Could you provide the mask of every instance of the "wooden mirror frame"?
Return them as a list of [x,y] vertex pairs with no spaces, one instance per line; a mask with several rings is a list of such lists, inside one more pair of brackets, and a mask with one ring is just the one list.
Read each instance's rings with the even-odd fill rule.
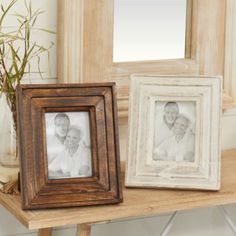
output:
[[[186,58],[180,59],[163,60],[113,63],[113,26],[114,0],[104,0],[100,1],[88,0],[58,0],[58,76],[59,82],[68,83],[72,82],[87,83],[111,81],[116,82],[118,89],[118,98],[119,118],[122,120],[127,118],[128,114],[128,101],[129,93],[130,75],[139,73],[144,74],[173,75],[224,75],[225,49],[225,34],[226,0],[190,0],[188,4],[190,22],[188,21],[187,25],[189,40],[185,43],[189,46],[189,50],[186,54]],[[232,97],[229,90],[230,79],[225,77],[224,80],[224,108],[228,108],[233,101]]]

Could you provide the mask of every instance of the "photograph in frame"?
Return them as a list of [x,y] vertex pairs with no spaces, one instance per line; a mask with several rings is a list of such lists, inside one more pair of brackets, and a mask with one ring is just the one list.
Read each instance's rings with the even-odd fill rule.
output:
[[60,112],[56,113],[53,112],[45,114],[46,126],[47,155],[48,167],[48,179],[70,178],[91,177],[92,175],[92,164],[90,135],[89,114],[88,112]]
[[218,190],[220,187],[220,138],[221,116],[221,78],[215,77],[188,77],[166,76],[148,76],[136,75],[132,77],[131,88],[129,119],[128,161],[126,167],[126,186],[131,187],[149,187],[170,188],[197,189]]
[[153,152],[152,159],[155,161],[165,161],[188,162],[194,162],[195,154],[195,112],[196,103],[192,102],[181,102],[171,101],[161,102],[155,101],[155,122],[154,129],[155,131],[153,141]]

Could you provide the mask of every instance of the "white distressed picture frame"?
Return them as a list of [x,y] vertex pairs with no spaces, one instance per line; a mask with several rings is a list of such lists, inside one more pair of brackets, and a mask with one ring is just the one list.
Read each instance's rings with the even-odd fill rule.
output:
[[[220,136],[222,101],[222,77],[204,77],[170,76],[132,75],[131,80],[131,88],[129,108],[129,132],[126,171],[126,186],[131,187],[149,187],[172,188],[215,190],[219,190],[220,186]],[[156,140],[155,132],[162,129],[161,125],[158,126],[157,120],[165,119],[165,105],[170,102],[175,103],[178,108],[178,113],[167,137],[163,138],[160,144],[156,145]],[[178,123],[181,119],[182,115],[182,122],[186,123],[186,127],[182,130],[183,135],[179,142],[176,141],[179,136]],[[170,148],[163,152],[163,147]],[[189,144],[189,140],[193,140],[192,145]],[[191,157],[185,154],[192,153]],[[189,145],[192,149],[190,153]]]

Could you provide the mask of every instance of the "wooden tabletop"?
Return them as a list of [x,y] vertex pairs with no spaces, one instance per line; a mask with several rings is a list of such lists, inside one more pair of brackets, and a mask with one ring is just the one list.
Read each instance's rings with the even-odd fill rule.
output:
[[232,203],[236,203],[236,150],[229,150],[222,153],[222,180],[221,191],[217,192],[204,191],[174,190],[142,189],[133,189],[123,188],[124,202],[118,205],[87,207],[68,208],[52,210],[25,211],[21,210],[20,196],[16,196],[0,194],[0,203],[10,212],[23,224],[30,229],[36,229],[60,226],[72,224],[76,224],[91,223],[107,221],[118,219],[123,219],[133,217],[139,217],[152,216],[165,213],[182,210],[220,205]]

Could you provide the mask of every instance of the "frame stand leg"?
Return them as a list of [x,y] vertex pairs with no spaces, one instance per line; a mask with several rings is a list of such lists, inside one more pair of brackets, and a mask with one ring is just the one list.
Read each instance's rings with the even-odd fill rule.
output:
[[43,229],[39,229],[38,234],[38,236],[52,236],[52,230],[54,229],[50,228],[47,228]]
[[160,236],[167,236],[173,225],[175,219],[177,215],[177,211],[175,212],[174,212],[168,221],[164,228],[160,234]]
[[225,220],[227,222],[231,229],[234,234],[235,236],[236,234],[236,226],[235,224],[228,213],[224,207],[225,206],[218,206],[218,208]]
[[79,224],[81,225],[77,225],[77,232],[76,236],[90,236],[91,234],[91,225],[89,224]]

